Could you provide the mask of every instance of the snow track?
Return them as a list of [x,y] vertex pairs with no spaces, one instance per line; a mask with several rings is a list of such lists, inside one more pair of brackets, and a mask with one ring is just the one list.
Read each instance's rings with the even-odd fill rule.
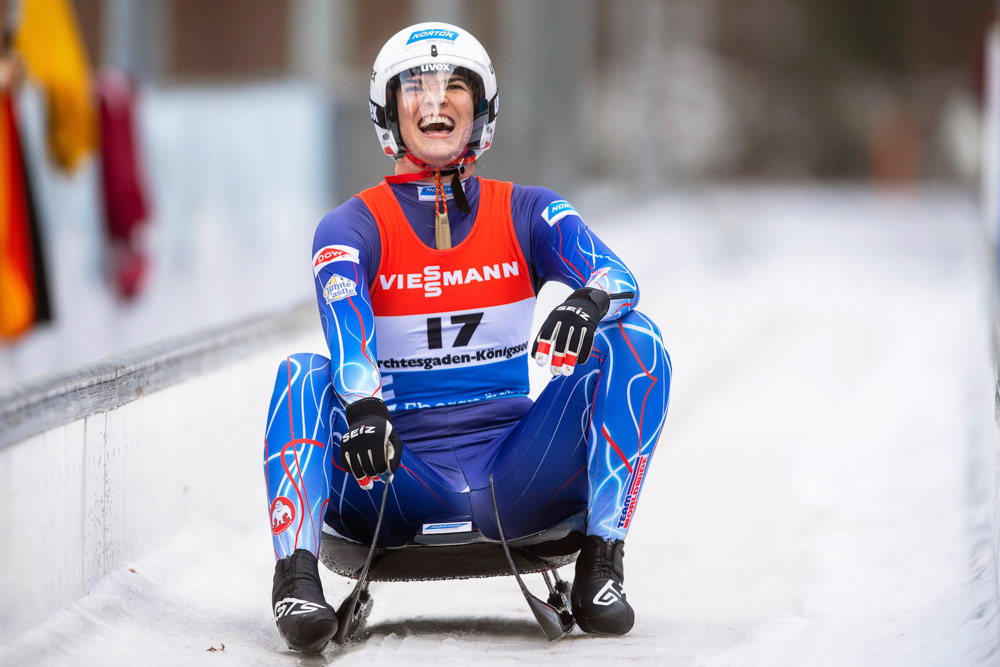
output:
[[[512,578],[435,583],[372,584],[375,608],[360,642],[309,660],[284,649],[268,609],[273,565],[258,441],[230,444],[236,492],[226,494],[162,548],[107,575],[89,594],[0,650],[0,664],[379,664],[553,663],[594,664],[628,661],[684,665],[968,665],[1000,663],[994,517],[997,431],[993,421],[993,374],[988,342],[984,256],[974,202],[953,191],[881,196],[863,190],[750,188],[703,191],[652,201],[624,214],[589,216],[596,231],[635,270],[643,294],[639,307],[660,325],[675,367],[670,412],[626,546],[626,591],[638,614],[635,629],[622,639],[573,636],[546,644]],[[348,594],[353,583],[325,573],[326,597],[336,603]],[[550,308],[564,293],[548,288],[540,303]],[[246,420],[262,427],[265,418],[247,406]],[[543,584],[536,574],[526,581],[539,594]]]

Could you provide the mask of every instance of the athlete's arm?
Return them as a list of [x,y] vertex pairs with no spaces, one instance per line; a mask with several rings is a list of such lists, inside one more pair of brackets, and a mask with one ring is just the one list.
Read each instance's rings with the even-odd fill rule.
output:
[[640,297],[636,278],[626,266],[587,226],[571,205],[556,193],[545,188],[515,188],[515,225],[526,217],[527,228],[518,231],[523,251],[525,236],[529,247],[525,252],[539,282],[554,280],[576,289],[590,287],[602,290],[612,297],[603,321],[620,317],[634,308]]
[[312,267],[321,320],[330,353],[333,388],[345,406],[368,397],[382,398],[380,373],[377,365],[374,317],[369,298],[368,286],[377,269],[381,251],[377,225],[364,205],[357,198],[353,198],[324,217],[317,227],[314,238]]

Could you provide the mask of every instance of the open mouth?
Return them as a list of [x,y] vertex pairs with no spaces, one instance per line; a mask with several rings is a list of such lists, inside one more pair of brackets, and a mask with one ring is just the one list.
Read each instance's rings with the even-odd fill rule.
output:
[[418,129],[425,134],[434,133],[447,133],[452,131],[455,126],[454,120],[443,116],[434,115],[428,116],[421,119],[418,124]]

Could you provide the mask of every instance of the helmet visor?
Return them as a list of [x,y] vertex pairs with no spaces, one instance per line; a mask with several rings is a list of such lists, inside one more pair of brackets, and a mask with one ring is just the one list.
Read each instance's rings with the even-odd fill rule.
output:
[[401,137],[408,150],[419,159],[434,167],[445,167],[460,159],[465,153],[476,124],[477,109],[482,96],[480,92],[482,85],[477,77],[464,68],[444,63],[433,63],[411,68],[400,73],[391,86],[395,93],[395,102]]

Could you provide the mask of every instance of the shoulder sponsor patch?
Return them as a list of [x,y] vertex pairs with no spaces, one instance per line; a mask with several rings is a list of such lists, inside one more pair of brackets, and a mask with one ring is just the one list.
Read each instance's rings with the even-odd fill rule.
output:
[[563,218],[570,215],[579,215],[567,200],[558,200],[549,204],[545,211],[542,212],[543,219],[551,226]]
[[356,283],[352,280],[338,274],[333,274],[327,282],[324,288],[323,294],[326,301],[329,304],[357,294],[356,289]]
[[355,248],[344,245],[328,245],[318,251],[313,258],[313,265],[314,275],[317,275],[322,267],[333,262],[342,261],[349,261],[356,264],[359,263],[359,251]]

